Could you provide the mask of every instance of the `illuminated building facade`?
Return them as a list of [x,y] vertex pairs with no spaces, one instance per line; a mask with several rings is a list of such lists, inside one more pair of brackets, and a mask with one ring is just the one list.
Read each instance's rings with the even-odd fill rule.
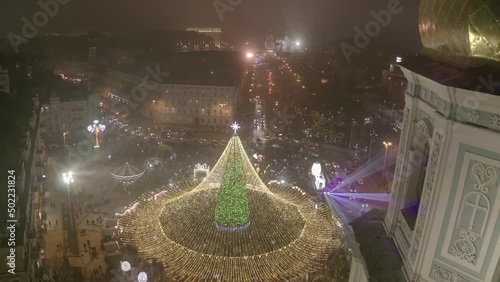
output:
[[[37,97],[33,99],[34,104],[33,113],[29,122],[29,130],[26,131],[25,136],[20,141],[23,145],[20,157],[19,162],[12,167],[17,169],[15,173],[16,185],[16,201],[15,246],[9,243],[8,239],[11,234],[7,228],[9,224],[6,219],[0,223],[0,255],[3,261],[0,265],[0,281],[10,281],[25,282],[41,280],[44,268],[44,255],[37,241],[37,237],[42,236],[43,228],[43,222],[46,217],[42,204],[42,200],[44,193],[44,169],[47,158],[45,153],[41,127],[42,123],[40,117],[40,105]],[[15,271],[11,272],[11,265],[8,264],[10,260],[11,248],[15,248]],[[5,211],[7,211],[7,205],[5,205]]]
[[401,256],[405,281],[449,281],[472,282],[500,281],[500,96],[500,89],[496,81],[500,81],[500,66],[498,62],[498,45],[488,43],[498,42],[499,33],[486,32],[498,28],[500,9],[488,1],[440,1],[440,9],[435,10],[436,1],[421,1],[420,14],[420,28],[422,41],[425,48],[423,54],[402,61],[401,68],[408,82],[405,95],[403,126],[389,209],[384,221],[385,230],[394,241]]
[[165,95],[156,100],[152,100],[149,102],[151,106],[147,114],[158,122],[176,124],[192,125],[215,126],[222,126],[226,127],[230,125],[235,114],[236,100],[239,91],[239,87],[235,85],[219,85],[215,86],[205,85],[195,85],[167,84],[162,86]]
[[71,91],[60,95],[53,94],[48,104],[42,105],[42,117],[46,126],[45,130],[53,134],[65,132],[77,131],[78,132],[85,130],[89,123],[96,119],[100,118],[100,97],[98,93],[88,93],[84,91]]
[[186,31],[192,31],[206,35],[213,39],[214,43],[217,48],[221,48],[221,39],[222,29],[220,28],[187,28]]
[[387,90],[387,99],[390,104],[391,108],[395,108],[397,110],[402,110],[404,107],[404,94],[407,87],[407,82],[403,74],[400,70],[399,67],[392,63],[391,64],[388,70],[384,70],[382,74],[382,86],[385,92]]
[[235,118],[237,101],[240,96],[242,89],[243,68],[236,64],[242,61],[241,54],[233,52],[212,51],[214,52],[191,52],[181,53],[170,66],[169,75],[162,78],[155,88],[147,91],[144,100],[134,102],[132,93],[134,88],[143,84],[143,78],[148,76],[148,72],[141,67],[108,69],[107,83],[109,90],[107,96],[108,98],[124,104],[137,104],[137,107],[129,107],[141,115],[158,123],[169,124],[178,126],[223,127],[228,127]]
[[266,50],[268,54],[273,54],[273,56],[276,52],[276,39],[274,35],[270,32],[269,32],[265,40],[265,50]]
[[295,53],[302,52],[304,51],[303,46],[303,45],[300,41],[296,40],[294,40],[287,35],[285,35],[285,36],[276,40],[276,52],[279,53]]

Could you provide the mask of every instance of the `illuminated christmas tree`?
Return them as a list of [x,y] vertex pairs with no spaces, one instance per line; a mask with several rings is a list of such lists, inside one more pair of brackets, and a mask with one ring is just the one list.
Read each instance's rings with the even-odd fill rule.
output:
[[245,173],[242,156],[236,141],[237,136],[235,135],[229,144],[228,159],[220,185],[215,215],[215,220],[218,226],[219,227],[229,229],[241,228],[247,226],[249,222],[249,213],[248,196]]
[[138,255],[147,260],[158,260],[165,268],[165,274],[171,281],[205,281],[215,279],[222,281],[301,281],[310,274],[320,275],[330,263],[332,255],[339,245],[342,232],[334,223],[336,219],[329,210],[327,205],[316,200],[296,186],[284,186],[275,181],[264,183],[257,174],[236,132],[239,126],[234,124],[235,133],[211,171],[201,182],[197,180],[188,180],[164,187],[162,191],[148,191],[131,204],[119,217],[120,238],[125,246],[132,246],[138,250]]

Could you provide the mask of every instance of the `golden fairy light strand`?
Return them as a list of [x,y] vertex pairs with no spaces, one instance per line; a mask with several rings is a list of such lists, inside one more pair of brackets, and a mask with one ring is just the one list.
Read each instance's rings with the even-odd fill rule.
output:
[[[296,279],[325,268],[329,257],[339,246],[343,231],[332,222],[332,215],[327,206],[306,194],[298,187],[284,186],[272,181],[267,188],[256,174],[245,153],[241,153],[247,161],[244,165],[247,178],[252,178],[246,183],[250,200],[250,219],[252,223],[248,229],[238,232],[218,231],[214,225],[213,218],[220,182],[227,159],[227,148],[210,174],[200,183],[193,181],[184,181],[172,186],[166,186],[164,190],[146,194],[140,197],[132,210],[120,218],[119,225],[123,230],[121,237],[124,244],[134,246],[142,257],[148,260],[156,259],[164,265],[166,276],[175,281],[202,281],[215,278],[224,281],[272,281]],[[234,137],[230,142],[235,142],[241,152],[244,152],[238,137]]]

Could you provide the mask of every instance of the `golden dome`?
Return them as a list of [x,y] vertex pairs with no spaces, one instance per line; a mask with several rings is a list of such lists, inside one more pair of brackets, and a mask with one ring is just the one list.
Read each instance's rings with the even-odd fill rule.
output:
[[461,57],[478,58],[500,61],[500,1],[496,0],[421,0],[419,15],[419,27],[421,40],[424,46],[424,51],[438,56],[444,59],[448,59],[459,56]]

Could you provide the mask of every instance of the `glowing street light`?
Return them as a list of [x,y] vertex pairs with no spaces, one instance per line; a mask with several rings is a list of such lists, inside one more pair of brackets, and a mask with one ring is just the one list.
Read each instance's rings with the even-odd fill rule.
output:
[[99,148],[99,141],[98,136],[99,132],[103,132],[105,129],[106,128],[105,125],[99,123],[99,120],[94,120],[92,124],[87,127],[87,130],[92,133],[95,133],[95,137],[96,143],[95,148]]
[[154,120],[155,118],[155,104],[156,100],[152,100],[152,106],[153,104],[152,111],[152,116]]
[[383,170],[385,173],[386,163],[387,153],[388,147],[392,145],[392,144],[393,143],[384,141],[383,143],[385,147],[384,163],[384,166]]
[[72,215],[72,211],[70,195],[70,184],[74,182],[73,173],[70,171],[71,172],[63,173],[63,182],[67,184],[68,198],[68,203],[70,218],[71,228],[74,228],[73,218]]
[[70,185],[69,184],[74,182],[73,174],[71,171],[67,173],[63,173],[63,180],[66,184]]
[[296,41],[295,44],[296,46],[300,46],[301,44],[301,42],[300,41]]
[[63,135],[64,155],[65,161],[67,161],[67,157],[66,146],[66,136],[68,133],[69,132],[64,132]]
[[250,52],[247,52],[246,55],[247,59],[250,59],[254,57],[254,54]]

